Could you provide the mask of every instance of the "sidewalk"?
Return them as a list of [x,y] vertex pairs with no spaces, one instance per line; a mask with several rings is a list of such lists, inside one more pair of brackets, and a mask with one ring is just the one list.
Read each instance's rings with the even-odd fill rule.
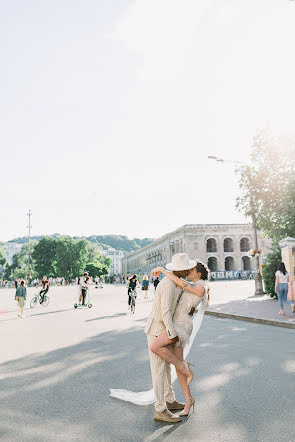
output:
[[270,325],[295,329],[295,314],[293,314],[289,305],[284,305],[285,315],[278,315],[280,309],[277,299],[271,298],[267,295],[261,296],[254,296],[255,285],[254,281],[233,281],[227,282],[223,281],[221,282],[214,282],[210,284],[211,288],[211,295],[210,306],[206,313],[208,315],[260,323]]

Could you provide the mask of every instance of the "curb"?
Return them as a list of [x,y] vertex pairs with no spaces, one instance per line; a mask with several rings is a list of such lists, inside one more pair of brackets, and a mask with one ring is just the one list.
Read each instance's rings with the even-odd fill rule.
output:
[[223,318],[233,319],[243,321],[262,324],[265,325],[280,327],[284,328],[295,329],[295,323],[291,323],[264,319],[238,315],[234,314],[224,313],[212,311],[207,310],[205,313],[206,315],[218,317]]

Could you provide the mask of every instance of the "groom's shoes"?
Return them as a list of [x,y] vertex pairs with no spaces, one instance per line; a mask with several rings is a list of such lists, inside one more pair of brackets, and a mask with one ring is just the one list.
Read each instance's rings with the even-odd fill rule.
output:
[[160,421],[174,423],[181,422],[180,416],[172,414],[167,408],[166,410],[165,410],[161,412],[155,411],[154,418],[155,421]]
[[183,410],[185,406],[185,404],[177,401],[176,399],[175,401],[171,403],[167,402],[166,401],[167,409],[171,411],[172,410]]

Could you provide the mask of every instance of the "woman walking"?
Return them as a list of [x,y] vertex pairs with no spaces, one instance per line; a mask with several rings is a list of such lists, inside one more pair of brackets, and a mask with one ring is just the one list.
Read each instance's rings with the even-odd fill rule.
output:
[[149,281],[148,276],[145,275],[143,278],[142,285],[142,289],[145,293],[144,294],[144,299],[148,299],[148,293],[149,285]]
[[18,301],[19,309],[18,317],[22,318],[24,316],[23,313],[24,306],[26,298],[26,288],[24,285],[24,281],[22,280],[19,287],[17,288],[15,296],[15,300]]
[[278,297],[278,301],[280,306],[280,310],[279,314],[284,315],[284,309],[283,302],[290,305],[293,313],[295,313],[295,307],[293,303],[287,299],[288,291],[288,284],[290,280],[289,275],[289,274],[286,270],[285,266],[283,262],[281,262],[278,267],[278,269],[275,275],[276,276],[275,287],[275,292],[277,293]]

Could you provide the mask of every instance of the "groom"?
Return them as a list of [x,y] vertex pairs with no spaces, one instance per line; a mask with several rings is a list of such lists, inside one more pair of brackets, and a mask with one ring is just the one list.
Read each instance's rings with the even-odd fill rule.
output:
[[[173,316],[182,293],[182,289],[176,286],[169,278],[165,277],[158,284],[154,299],[152,311],[148,319],[145,329],[147,336],[149,348],[156,337],[166,330],[170,339],[171,344],[176,342],[178,338],[173,325]],[[160,357],[149,350],[149,354],[155,400],[155,411],[154,420],[174,423],[182,421],[177,414],[172,414],[170,410],[182,410],[185,404],[179,402],[175,399],[175,395],[171,383],[171,371],[170,364]],[[196,261],[190,260],[188,255],[184,253],[178,253],[172,256],[172,262],[167,264],[166,268],[173,271],[176,276],[186,278],[192,268],[196,266]]]

